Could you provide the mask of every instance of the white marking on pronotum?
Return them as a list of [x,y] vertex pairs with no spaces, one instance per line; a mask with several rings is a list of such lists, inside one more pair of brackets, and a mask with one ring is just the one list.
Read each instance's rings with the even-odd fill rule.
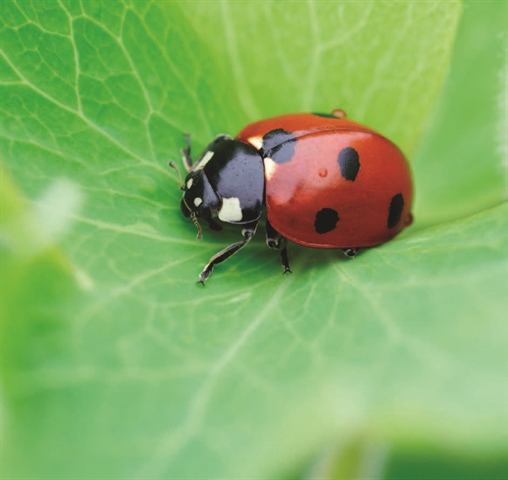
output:
[[193,183],[193,179],[192,178],[188,180],[186,184],[186,188],[189,189],[191,188]]
[[207,163],[211,160],[214,154],[214,152],[210,150],[206,152],[203,157],[198,163],[196,166],[196,169],[203,169]]
[[248,142],[258,150],[260,150],[263,144],[263,138],[260,136],[255,136],[253,137],[249,137],[247,140]]
[[266,180],[270,180],[272,178],[276,171],[278,167],[277,163],[272,159],[268,157],[265,157],[264,160],[265,174],[265,178]]
[[222,206],[218,213],[219,219],[225,222],[237,222],[241,221],[243,216],[242,211],[240,204],[239,198],[235,197],[228,198],[222,198]]
[[203,203],[203,199],[199,197],[196,197],[193,202],[196,207],[198,207]]

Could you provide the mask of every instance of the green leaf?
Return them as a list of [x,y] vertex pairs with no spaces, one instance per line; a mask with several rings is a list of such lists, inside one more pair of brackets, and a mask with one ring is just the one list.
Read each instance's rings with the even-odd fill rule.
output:
[[416,216],[420,219],[422,224],[445,221],[451,217],[465,216],[493,206],[506,199],[507,185],[508,149],[507,101],[508,61],[506,57],[507,25],[506,20],[507,8],[504,2],[490,1],[480,3],[468,0],[465,5],[463,21],[459,29],[450,74],[444,87],[438,107],[433,115],[428,134],[422,138],[422,145],[414,159],[413,170],[418,183]]
[[[306,475],[310,478],[380,478],[387,460],[386,478],[413,479],[466,471],[501,471],[506,462],[506,323],[507,215],[501,154],[506,151],[499,75],[506,67],[500,51],[506,33],[503,2],[414,2],[151,2],[62,0],[58,2],[7,1],[2,4],[1,97],[1,271],[2,479],[161,478],[286,478]],[[217,269],[204,290],[195,284],[198,273],[211,255],[239,238],[239,231],[206,232],[203,242],[195,242],[196,229],[180,215],[178,181],[166,162],[178,159],[184,133],[191,133],[196,154],[216,133],[235,133],[252,120],[293,111],[329,111],[337,106],[395,140],[412,159],[417,196],[415,225],[394,240],[348,261],[335,252],[289,247],[294,275],[282,277],[277,255],[267,249],[259,233],[249,247]],[[462,113],[465,106],[478,112],[478,118]],[[480,113],[475,92],[486,101]],[[482,69],[473,68],[479,58],[485,62]]]

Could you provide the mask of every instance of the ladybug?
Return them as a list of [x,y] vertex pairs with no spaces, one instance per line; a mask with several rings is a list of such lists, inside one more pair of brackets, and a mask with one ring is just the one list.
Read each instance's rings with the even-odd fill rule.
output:
[[370,128],[347,119],[344,111],[336,109],[330,114],[307,113],[289,114],[263,120],[248,125],[234,139],[227,135],[218,135],[206,148],[194,163],[191,158],[190,136],[186,135],[187,147],[182,150],[183,160],[188,174],[180,187],[184,192],[181,207],[183,214],[192,220],[198,229],[198,240],[202,235],[198,219],[205,221],[212,230],[222,229],[218,221],[242,226],[243,239],[225,248],[212,257],[198,277],[203,285],[216,265],[224,261],[247,244],[253,237],[264,208],[266,208],[266,242],[269,247],[280,251],[284,273],[291,272],[286,247],[287,240],[309,247],[342,249],[348,257],[354,257],[359,248],[377,245],[389,240],[412,223],[411,207],[413,192],[410,168],[402,152],[390,141]]

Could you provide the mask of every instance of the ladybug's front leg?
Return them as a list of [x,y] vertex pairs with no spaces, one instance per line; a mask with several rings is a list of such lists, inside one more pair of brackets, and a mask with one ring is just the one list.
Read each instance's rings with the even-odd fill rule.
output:
[[205,282],[212,272],[215,265],[223,262],[247,244],[255,234],[257,226],[257,221],[245,225],[242,230],[243,240],[227,247],[212,257],[199,276],[199,282],[204,285]]
[[267,219],[266,224],[266,242],[269,248],[274,249],[280,250],[281,259],[282,265],[284,269],[284,274],[288,273],[292,273],[290,269],[286,244],[287,240],[276,231]]

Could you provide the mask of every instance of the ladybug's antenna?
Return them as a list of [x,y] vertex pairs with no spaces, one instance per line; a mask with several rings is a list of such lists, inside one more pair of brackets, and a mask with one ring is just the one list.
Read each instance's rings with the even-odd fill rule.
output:
[[185,189],[184,184],[183,186],[181,174],[176,164],[172,161],[170,161],[169,164],[169,166],[175,170],[177,174],[178,178],[179,186],[180,190],[184,191]]

